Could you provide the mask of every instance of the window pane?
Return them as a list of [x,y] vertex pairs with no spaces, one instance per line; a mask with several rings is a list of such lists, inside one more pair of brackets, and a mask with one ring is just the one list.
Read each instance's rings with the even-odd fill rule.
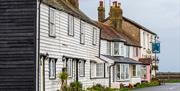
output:
[[111,55],[111,42],[107,42],[107,54],[110,55]]
[[116,68],[116,79],[117,81],[120,80],[120,65],[117,65]]
[[96,64],[96,76],[99,77],[103,77],[104,75],[104,64]]
[[71,77],[72,75],[72,59],[68,59],[67,66],[67,71],[69,76]]
[[114,55],[119,55],[119,44],[120,43],[116,42],[114,44]]
[[49,75],[51,79],[56,77],[56,60],[54,59],[50,59],[49,64]]
[[133,65],[133,76],[136,76],[136,65]]
[[80,26],[81,24],[80,29],[81,27],[80,34],[80,43],[83,43],[84,45],[85,41],[85,24],[82,20],[81,22]]
[[72,36],[74,35],[74,17],[70,15],[68,17],[68,34]]
[[85,63],[82,59],[82,61],[80,61],[79,66],[79,72],[80,76],[84,76],[85,74]]
[[97,43],[97,29],[95,28],[93,28],[93,44],[96,45]]
[[49,35],[51,36],[55,36],[55,13],[54,9],[50,8],[49,17]]

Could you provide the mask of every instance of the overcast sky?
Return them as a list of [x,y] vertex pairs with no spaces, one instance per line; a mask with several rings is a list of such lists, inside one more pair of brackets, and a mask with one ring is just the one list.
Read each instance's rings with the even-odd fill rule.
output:
[[[123,10],[123,14],[124,16],[134,20],[135,21],[146,27],[159,35],[161,43],[161,54],[158,55],[160,59],[160,71],[166,72],[167,71],[180,72],[180,0],[120,0]],[[80,0],[80,8],[91,18],[97,20],[97,9],[99,0]],[[106,4],[106,15],[108,14],[109,10],[109,0],[105,0]]]

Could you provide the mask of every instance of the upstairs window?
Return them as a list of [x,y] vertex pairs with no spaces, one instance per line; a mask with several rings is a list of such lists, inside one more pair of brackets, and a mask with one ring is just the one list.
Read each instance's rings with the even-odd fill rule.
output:
[[121,44],[121,56],[124,56],[124,44]]
[[51,8],[50,7],[49,14],[49,36],[53,37],[57,36],[54,34],[56,33],[55,26],[55,10]]
[[56,59],[52,58],[50,58],[49,61],[49,78],[51,79],[55,79],[56,77]]
[[80,42],[81,44],[85,44],[85,22],[81,21],[80,24]]
[[97,43],[97,29],[95,28],[93,28],[93,45],[96,45]]
[[119,55],[119,43],[118,42],[114,42],[114,55],[117,55],[115,56]]
[[139,55],[139,49],[137,48],[133,48],[133,53],[134,57],[138,57]]
[[72,15],[68,15],[68,35],[73,36],[74,36],[74,17]]
[[110,55],[111,55],[111,42],[107,42],[107,54]]

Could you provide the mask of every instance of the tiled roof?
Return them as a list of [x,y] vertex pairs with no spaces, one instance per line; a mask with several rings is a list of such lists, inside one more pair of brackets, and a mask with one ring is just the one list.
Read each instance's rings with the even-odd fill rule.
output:
[[75,17],[76,17],[86,22],[98,27],[94,21],[92,20],[80,10],[81,9],[76,8],[70,4],[70,3],[65,0],[42,0],[42,3],[46,4],[61,11],[65,12],[74,16]]
[[118,30],[114,30],[116,29],[111,26],[109,25],[111,24],[97,22],[97,25],[102,29],[101,32],[101,39],[104,39],[110,41],[116,41],[123,42],[127,45],[132,46],[140,47],[139,43],[138,42],[133,40],[128,37],[123,33],[121,32],[116,31]]
[[[123,16],[123,20],[127,21],[132,24],[138,27],[138,28],[143,29],[143,30],[155,35],[158,35],[145,27],[134,21],[128,18]],[[109,17],[105,19],[104,22],[104,23],[109,24]]]

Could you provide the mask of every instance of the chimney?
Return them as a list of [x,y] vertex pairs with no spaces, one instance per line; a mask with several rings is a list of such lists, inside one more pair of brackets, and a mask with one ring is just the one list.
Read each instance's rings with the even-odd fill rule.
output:
[[114,1],[112,6],[111,6],[109,15],[110,17],[111,25],[115,28],[117,28],[115,29],[121,32],[122,28],[122,16],[123,12],[120,5],[122,5],[116,1]]
[[69,3],[71,3],[71,5],[78,9],[79,9],[79,0],[68,0]]
[[103,22],[105,19],[105,11],[104,4],[103,3],[105,2],[101,1],[99,2],[98,13],[98,20],[99,22]]

